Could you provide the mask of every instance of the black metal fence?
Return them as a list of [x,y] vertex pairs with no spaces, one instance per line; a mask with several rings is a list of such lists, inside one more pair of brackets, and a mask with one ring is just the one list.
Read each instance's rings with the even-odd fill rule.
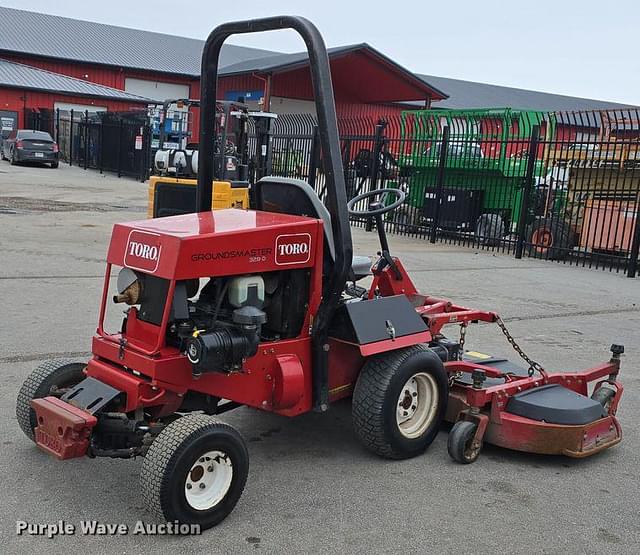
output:
[[[637,275],[640,238],[640,115],[637,110],[594,112],[544,113],[502,109],[465,111],[430,110],[407,113],[373,124],[368,120],[339,120],[347,194],[351,198],[365,191],[382,188],[400,188],[407,194],[404,204],[385,219],[390,232],[476,248],[512,253],[516,258],[531,257]],[[322,196],[325,187],[321,156],[314,121],[307,115],[282,118],[273,137],[273,174],[307,179]],[[353,223],[371,228],[371,222],[355,219]]]
[[[385,218],[389,232],[458,245],[556,261],[567,264],[601,268],[635,277],[638,273],[640,241],[640,111],[632,110],[550,113],[504,109],[479,110],[429,110],[405,112],[376,122],[368,118],[340,118],[341,147],[348,198],[379,188],[400,188],[407,195],[403,205]],[[62,158],[69,163],[146,180],[151,164],[151,134],[145,113],[37,112],[28,114],[33,128],[50,130],[59,144]],[[306,179],[324,198],[325,182],[316,119],[310,114],[279,115],[272,137],[271,174]],[[373,222],[355,218],[353,223],[371,228]],[[249,137],[249,150],[255,157],[255,137]]]
[[51,132],[59,146],[61,159],[71,165],[117,173],[118,177],[125,175],[144,181],[149,177],[151,154],[151,132],[145,112],[80,112],[72,110],[66,111],[56,110],[51,126]]

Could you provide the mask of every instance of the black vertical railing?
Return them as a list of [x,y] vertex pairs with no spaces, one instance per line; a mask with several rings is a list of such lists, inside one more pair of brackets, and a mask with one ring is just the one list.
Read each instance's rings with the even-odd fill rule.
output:
[[438,228],[440,224],[440,219],[442,212],[442,208],[444,197],[444,185],[449,144],[450,129],[448,125],[443,127],[439,153],[438,168],[436,182],[435,209],[430,231],[430,242],[435,243],[437,238]]
[[518,234],[515,253],[515,258],[520,259],[523,253],[527,223],[534,184],[533,179],[537,158],[539,143],[539,135],[540,127],[534,124],[530,139],[526,165],[525,175],[522,186],[522,195],[521,206],[518,223]]
[[69,158],[68,162],[70,166],[73,165],[73,149],[74,133],[73,129],[74,121],[74,110],[72,109],[70,110],[69,129]]
[[635,224],[633,234],[632,244],[630,254],[630,259],[627,272],[627,276],[630,278],[636,277],[638,270],[638,262],[640,247],[640,193],[637,197],[638,201],[635,207]]
[[[568,112],[546,113],[505,110],[445,111],[431,110],[384,117],[339,117],[341,151],[348,197],[372,189],[400,187],[408,194],[403,206],[384,220],[390,232],[510,254],[517,258],[528,256],[586,267],[603,268],[632,277],[639,275],[640,225],[640,112],[634,109],[603,112]],[[77,165],[145,180],[151,166],[151,132],[145,119],[129,114],[80,114],[58,110],[55,114],[30,113],[32,124],[53,130],[63,159]],[[259,157],[258,136],[250,136],[256,172],[305,179],[324,198],[323,156],[317,140],[317,122],[311,114],[283,114],[275,121],[269,137],[271,164]],[[365,219],[354,220],[353,225],[372,229]],[[143,150],[135,149],[135,141],[142,134]]]

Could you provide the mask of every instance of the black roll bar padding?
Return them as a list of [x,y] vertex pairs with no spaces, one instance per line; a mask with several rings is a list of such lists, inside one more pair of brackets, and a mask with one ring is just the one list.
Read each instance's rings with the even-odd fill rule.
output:
[[296,16],[276,16],[266,18],[226,23],[215,28],[208,37],[203,50],[201,72],[201,97],[198,178],[196,196],[197,212],[211,211],[215,133],[215,116],[219,55],[224,41],[231,35],[286,29],[293,29],[299,34],[305,43],[308,52],[323,160],[327,195],[326,204],[331,216],[332,231],[336,248],[334,264],[330,275],[324,277],[323,299],[314,321],[312,333],[313,347],[313,365],[314,405],[317,410],[325,410],[328,406],[328,328],[345,287],[352,260],[353,251],[342,162],[329,60],[324,40],[316,27],[307,19]]

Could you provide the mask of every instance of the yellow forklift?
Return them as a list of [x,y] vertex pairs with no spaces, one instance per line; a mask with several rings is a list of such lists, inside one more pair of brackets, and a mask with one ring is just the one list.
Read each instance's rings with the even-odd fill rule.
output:
[[[250,184],[268,174],[271,163],[271,133],[276,114],[264,112],[250,112],[243,102],[218,101],[216,107],[216,139],[214,149],[214,176],[212,202],[212,209],[234,208],[249,208]],[[194,212],[196,204],[196,181],[199,151],[197,142],[165,146],[167,109],[178,101],[168,99],[163,105],[160,130],[159,148],[154,157],[154,175],[150,178],[148,194],[148,217],[153,218]],[[248,127],[250,122],[255,130],[256,144],[255,157],[250,157]],[[188,107],[199,107],[199,101],[189,100]]]

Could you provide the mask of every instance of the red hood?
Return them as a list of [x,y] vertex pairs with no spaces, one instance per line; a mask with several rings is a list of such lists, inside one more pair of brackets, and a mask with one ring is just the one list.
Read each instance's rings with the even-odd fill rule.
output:
[[318,246],[317,242],[322,240],[322,221],[305,217],[237,209],[226,209],[213,212],[197,213],[118,224],[114,225],[107,257],[108,262],[168,279],[187,279],[196,277],[250,273],[278,270],[288,267],[309,267],[314,265]]

